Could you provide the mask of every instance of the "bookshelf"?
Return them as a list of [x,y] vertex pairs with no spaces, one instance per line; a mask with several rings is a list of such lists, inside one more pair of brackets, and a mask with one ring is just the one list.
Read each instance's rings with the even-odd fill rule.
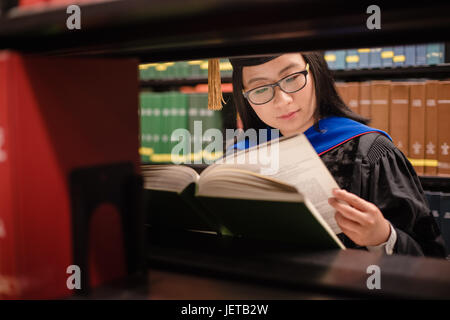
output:
[[[386,68],[367,69],[347,70],[333,70],[332,73],[335,79],[341,81],[360,81],[394,79],[392,80],[415,79],[423,79],[421,78],[441,80],[450,78],[450,63],[432,66],[410,67]],[[207,84],[208,79],[204,77],[200,77],[196,78],[174,79],[165,79],[143,80],[140,81],[141,88],[153,88],[157,90],[162,90],[173,87],[186,86],[190,86],[198,84]],[[232,79],[228,76],[226,76],[221,78],[223,83],[231,83]]]
[[[366,18],[365,8],[360,1],[317,1],[313,2],[286,0],[272,2],[244,0],[220,1],[205,0],[201,1],[179,0],[172,1],[118,0],[80,5],[83,14],[81,31],[68,31],[65,25],[67,15],[64,7],[57,7],[40,10],[13,8],[0,17],[0,50],[9,49],[29,54],[56,57],[137,58],[143,62],[175,61],[193,59],[297,51],[335,49],[373,45],[393,45],[401,38],[403,43],[415,43],[419,40],[434,41],[450,41],[449,2],[421,3],[382,1],[383,22],[381,30],[371,31],[362,23]],[[315,260],[321,263],[321,271],[314,277],[298,277],[296,285],[306,290],[318,289],[322,292],[331,292],[338,296],[346,292],[356,294],[363,290],[371,297],[375,296],[362,287],[354,288],[351,283],[341,281],[338,291],[335,283],[319,283],[325,273],[332,275],[327,279],[338,279],[343,270],[356,281],[367,274],[363,263],[345,269],[341,267],[371,256],[367,253],[348,250],[348,254],[338,255],[331,253],[319,257],[307,256],[304,261],[294,262],[295,258],[289,258],[290,265],[281,270],[277,261],[255,275],[254,280],[265,285],[271,275],[293,273],[301,265],[307,276],[316,266]],[[389,260],[377,259],[371,261],[391,269],[384,283],[392,289],[391,293],[404,297],[407,291],[421,293],[425,297],[434,296],[438,292],[439,297],[449,296],[448,287],[450,279],[444,272],[444,262],[391,256]],[[211,258],[210,254],[197,252],[186,254],[175,247],[165,247],[152,257],[155,264],[172,259],[165,266],[183,270],[219,273],[221,277],[246,276],[255,264],[264,265],[267,259],[246,260],[244,251],[239,257],[239,265],[233,271],[222,267],[233,261],[233,256]],[[391,268],[395,262],[401,263],[412,276],[406,277]],[[287,286],[290,279],[285,278],[278,281],[278,285]],[[420,269],[422,277],[415,281],[414,272]],[[162,83],[146,83],[157,87]],[[230,17],[233,13],[233,20],[240,23],[232,23]],[[432,183],[441,181],[432,177]],[[205,262],[202,266],[191,264]],[[332,266],[337,261],[338,265]]]
[[350,70],[334,70],[333,73],[335,80],[348,81],[382,80],[389,79],[394,80],[409,79],[413,78],[416,79],[423,78],[441,80],[450,78],[450,62],[445,64],[432,66],[408,67],[386,68]]
[[365,9],[372,3],[353,0],[342,2],[328,0],[318,1],[305,1],[285,0],[277,1],[243,0],[220,1],[208,0],[175,0],[171,2],[138,0],[118,0],[80,5],[82,16],[81,31],[69,31],[66,26],[67,12],[63,6],[37,10],[14,8],[0,18],[0,49],[10,48],[26,52],[60,55],[138,57],[145,62],[158,62],[184,60],[213,57],[225,57],[252,54],[265,54],[284,51],[289,52],[348,48],[396,44],[400,40],[405,44],[423,41],[431,42],[448,41],[450,32],[450,23],[447,13],[450,8],[448,1],[436,1],[431,5],[427,3],[412,3],[408,1],[381,1],[377,3],[382,9],[382,27],[378,30],[369,30],[364,23],[368,17]]

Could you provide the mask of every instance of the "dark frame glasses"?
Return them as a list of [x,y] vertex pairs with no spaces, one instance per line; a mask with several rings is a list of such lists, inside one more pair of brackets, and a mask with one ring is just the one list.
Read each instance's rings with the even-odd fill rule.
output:
[[[298,72],[293,73],[288,75],[284,77],[278,81],[272,84],[265,85],[254,88],[248,91],[246,91],[242,90],[243,95],[247,100],[253,104],[258,105],[266,104],[267,103],[271,101],[275,96],[275,87],[278,86],[283,92],[288,93],[293,93],[297,92],[301,90],[306,86],[307,82],[307,76],[309,72],[309,64],[307,64],[305,70]],[[299,74],[303,75],[305,79],[305,81],[303,85],[299,88],[291,91],[289,91],[283,88],[281,84],[287,79],[290,78],[295,75],[299,75]],[[251,98],[250,95],[258,90],[260,90],[263,88],[269,88],[272,90],[272,94],[271,98],[264,102],[257,102],[259,103],[254,102]]]

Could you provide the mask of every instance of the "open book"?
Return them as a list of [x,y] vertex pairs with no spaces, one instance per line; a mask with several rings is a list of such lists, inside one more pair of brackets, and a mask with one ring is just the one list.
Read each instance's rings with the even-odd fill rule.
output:
[[257,239],[286,242],[310,249],[322,249],[345,248],[336,235],[341,232],[334,218],[334,209],[327,202],[333,188],[339,187],[305,136],[302,134],[269,141],[260,145],[228,155],[209,166],[199,174],[192,168],[182,165],[143,165],[142,170],[147,200],[150,224],[161,225],[214,232],[229,235]]

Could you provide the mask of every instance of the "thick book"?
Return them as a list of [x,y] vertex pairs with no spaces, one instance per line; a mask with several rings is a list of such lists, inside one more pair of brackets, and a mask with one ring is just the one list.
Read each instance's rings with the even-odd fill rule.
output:
[[440,225],[442,234],[446,245],[447,253],[448,254],[450,254],[450,193],[443,193],[445,192],[441,193],[440,206]]
[[408,156],[409,148],[409,84],[406,82],[392,82],[390,89],[391,104],[390,111],[390,122],[389,126],[390,130],[389,134],[392,138],[395,145],[402,151],[405,156]]
[[335,83],[336,89],[343,102],[348,106],[348,87],[346,82],[337,82]]
[[351,50],[346,50],[346,55],[345,60],[346,58],[346,68],[349,69],[354,69],[358,68],[359,64],[359,54],[357,50],[355,49],[349,49]]
[[368,48],[360,48],[359,50],[358,48],[359,60],[359,68],[361,69],[365,69],[369,68],[370,58],[370,49]]
[[361,82],[359,86],[360,89],[359,94],[359,107],[360,115],[363,115],[362,116],[370,119],[372,117],[371,106],[372,102],[371,89],[370,82],[366,81],[365,82]]
[[427,50],[427,45],[425,44],[419,44],[421,45],[416,45],[416,65],[419,66],[426,65],[427,63],[427,56],[426,58]]
[[438,151],[438,121],[437,98],[437,92],[439,81],[435,80],[427,80],[426,85],[425,102],[426,100],[425,115],[425,159],[424,168],[425,174],[430,175],[437,175],[437,169],[438,163],[437,159]]
[[425,141],[425,82],[416,82],[410,84],[410,96],[409,119],[409,141],[409,159],[413,165],[416,172],[421,176],[424,172],[424,163],[425,153],[424,149]]
[[438,175],[450,176],[450,130],[448,129],[448,125],[450,122],[450,81],[440,81],[438,85],[438,104],[437,102],[438,110]]
[[148,213],[148,223],[158,228],[187,229],[192,231],[212,233],[255,240],[263,240],[293,245],[307,250],[344,249],[344,246],[336,235],[342,232],[334,219],[335,209],[328,204],[328,198],[332,196],[332,189],[339,187],[305,136],[305,134],[271,140],[249,149],[230,154],[209,166],[199,174],[192,168],[182,165],[142,165]]
[[399,67],[404,66],[405,61],[406,59],[405,54],[405,50],[404,46],[395,46],[394,49],[393,63],[395,67]]
[[382,65],[381,54],[382,48],[371,48],[370,51],[370,60],[369,64],[370,68],[380,68]]
[[392,67],[393,65],[394,51],[392,47],[383,47],[381,53],[382,67]]
[[347,85],[347,98],[348,102],[347,104],[355,113],[360,114],[359,99],[359,94],[360,90],[359,86],[359,82],[349,82],[345,85]]
[[416,50],[415,45],[409,45],[405,46],[405,61],[404,66],[406,67],[411,66],[415,66],[416,64]]
[[372,119],[371,126],[389,133],[389,121],[390,99],[390,81],[371,81],[371,117]]

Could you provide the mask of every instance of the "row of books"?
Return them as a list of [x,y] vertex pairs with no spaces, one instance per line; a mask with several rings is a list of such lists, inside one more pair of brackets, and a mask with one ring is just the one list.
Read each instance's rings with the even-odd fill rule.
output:
[[325,59],[330,69],[335,70],[362,69],[379,68],[420,66],[441,64],[445,62],[445,43],[432,43],[426,44],[386,47],[374,48],[366,48],[343,50],[325,51]]
[[[141,80],[170,79],[179,79],[202,78],[208,78],[208,60],[194,60],[192,61],[182,61],[176,62],[156,63],[142,64],[139,66],[140,76]],[[220,62],[221,77],[231,77],[232,71],[231,63],[226,59],[221,59]]]
[[395,144],[410,160],[418,174],[433,175],[450,175],[450,132],[449,128],[450,118],[450,81],[426,80],[422,81],[398,81],[338,82],[336,84],[337,89],[346,104],[357,113],[371,119],[371,126],[385,131],[391,136]]
[[433,215],[441,231],[447,247],[447,252],[450,257],[450,193],[439,192],[433,191],[425,191],[426,197]]
[[222,131],[222,116],[220,111],[207,110],[208,98],[207,93],[183,93],[176,91],[169,92],[141,92],[140,99],[141,141],[140,155],[143,162],[166,163],[174,161],[172,157],[172,151],[177,147],[176,161],[192,163],[200,161],[213,160],[222,156],[222,152],[208,152],[206,148],[213,140],[206,130],[214,128]]

